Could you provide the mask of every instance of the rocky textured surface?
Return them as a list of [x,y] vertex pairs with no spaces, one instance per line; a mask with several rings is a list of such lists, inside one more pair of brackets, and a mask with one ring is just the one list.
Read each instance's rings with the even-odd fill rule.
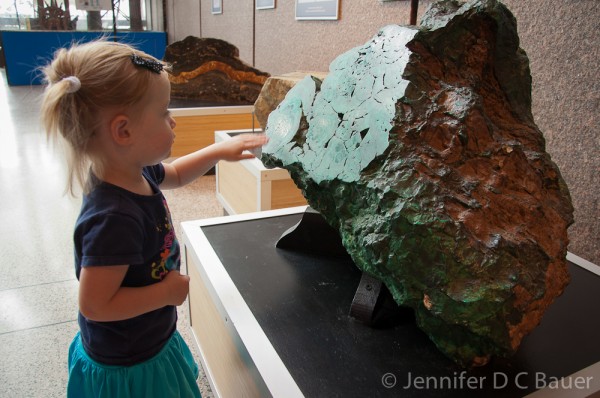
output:
[[263,148],[263,164],[287,168],[309,202],[341,235],[344,245],[359,268],[381,279],[399,304],[414,308],[418,325],[445,354],[464,366],[483,365],[494,355],[507,356],[515,352],[523,339],[541,320],[544,312],[570,281],[566,266],[567,228],[573,221],[569,192],[557,168],[545,150],[545,141],[531,114],[531,80],[527,56],[519,46],[515,20],[509,10],[496,0],[446,1],[435,2],[426,12],[420,27],[386,26],[365,45],[355,48],[335,59],[325,80],[309,76],[297,83],[267,120],[268,145]]
[[[307,73],[301,72],[290,72],[292,73],[269,77],[264,84],[258,97],[254,105],[256,118],[264,131],[265,131],[269,114],[281,103],[290,89],[297,83],[305,77]],[[310,75],[323,79],[328,74],[325,72],[310,72]]]
[[183,40],[169,45],[166,50],[164,60],[172,65],[172,73],[169,78],[171,82],[171,94],[172,98],[201,100],[211,103],[221,103],[229,105],[252,105],[256,101],[263,85],[270,75],[251,67],[239,59],[239,52],[236,47],[225,41],[218,39],[189,36]]

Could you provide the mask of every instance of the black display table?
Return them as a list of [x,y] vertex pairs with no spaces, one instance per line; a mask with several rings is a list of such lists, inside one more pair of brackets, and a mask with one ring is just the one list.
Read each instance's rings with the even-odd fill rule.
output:
[[[589,270],[569,262],[572,282],[546,313],[541,324],[523,342],[517,354],[512,359],[495,359],[485,367],[468,370],[460,368],[442,355],[408,315],[391,327],[376,329],[363,325],[348,315],[361,274],[350,260],[276,249],[275,243],[283,233],[301,218],[304,207],[183,223],[185,252],[192,283],[190,290],[191,322],[213,390],[217,396],[339,397],[521,397],[536,392],[534,396],[549,396],[585,397],[600,390],[600,344],[597,337],[600,327],[597,305],[600,301],[600,278],[597,266],[587,263]],[[212,316],[204,312],[212,306]]]

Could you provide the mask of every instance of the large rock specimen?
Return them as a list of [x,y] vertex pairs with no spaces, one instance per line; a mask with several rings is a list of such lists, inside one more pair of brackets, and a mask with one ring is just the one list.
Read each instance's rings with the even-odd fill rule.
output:
[[431,4],[419,27],[387,26],[365,44],[335,58],[324,81],[308,75],[289,91],[284,101],[269,116],[266,131],[271,140],[263,149],[262,161],[267,165],[287,168],[312,207],[322,214],[328,223],[339,230],[344,245],[359,268],[383,281],[399,304],[413,307],[418,325],[444,353],[463,366],[484,365],[493,355],[506,356],[514,354],[523,338],[538,325],[545,310],[570,282],[566,266],[567,228],[573,222],[570,196],[558,169],[545,150],[545,141],[531,114],[531,80],[527,56],[519,46],[515,17],[497,0],[473,0],[466,2],[447,0]]
[[171,97],[178,99],[190,99],[203,101],[211,103],[222,103],[228,105],[252,105],[256,101],[263,85],[270,75],[246,64],[239,59],[239,49],[228,42],[219,39],[188,36],[183,40],[167,46],[165,53],[164,60],[172,65],[172,73],[169,77],[171,84]]

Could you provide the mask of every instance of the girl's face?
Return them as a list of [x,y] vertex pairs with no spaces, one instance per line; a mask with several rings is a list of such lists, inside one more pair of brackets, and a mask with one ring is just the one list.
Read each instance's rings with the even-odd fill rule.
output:
[[168,109],[170,101],[170,84],[166,72],[163,72],[153,80],[146,95],[146,99],[141,104],[136,107],[140,113],[136,118],[137,120],[134,125],[138,138],[137,143],[139,158],[143,166],[153,165],[158,163],[166,158],[170,155],[171,149],[175,136],[173,130],[176,124]]

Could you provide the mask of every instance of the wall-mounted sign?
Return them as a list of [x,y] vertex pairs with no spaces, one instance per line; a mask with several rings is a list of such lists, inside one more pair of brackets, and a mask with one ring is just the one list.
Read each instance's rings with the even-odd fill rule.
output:
[[275,0],[256,0],[256,9],[271,9],[275,8]]
[[298,20],[338,20],[339,0],[296,0],[295,17]]
[[76,0],[76,10],[92,11],[111,10],[112,8],[112,0]]
[[223,10],[222,9],[222,0],[212,0],[211,3],[211,13],[214,14],[222,14]]

